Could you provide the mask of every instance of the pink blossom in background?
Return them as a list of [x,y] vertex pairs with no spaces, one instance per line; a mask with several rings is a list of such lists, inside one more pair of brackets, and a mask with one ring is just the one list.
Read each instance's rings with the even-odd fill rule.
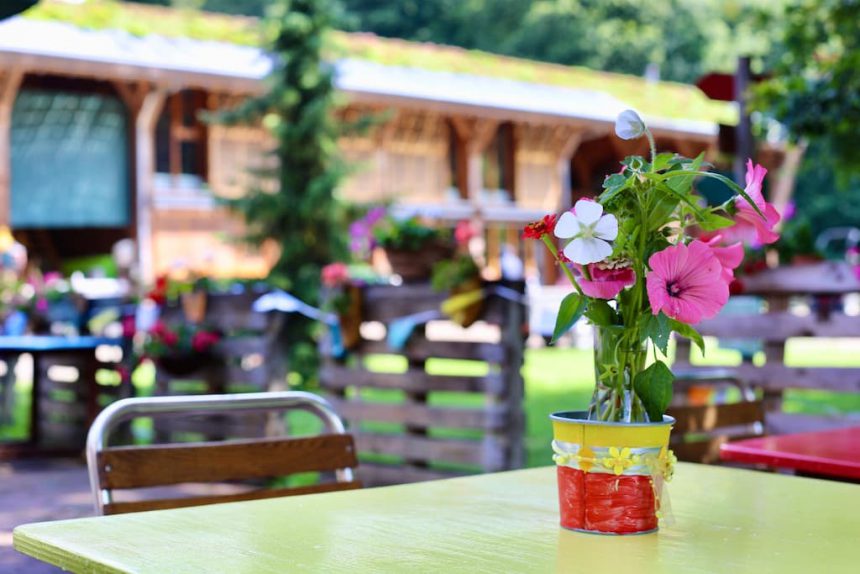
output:
[[136,319],[134,315],[129,315],[121,317],[122,335],[125,338],[129,338],[133,337],[136,331]]
[[324,286],[331,288],[341,285],[349,279],[349,270],[347,264],[340,262],[336,262],[327,265],[321,269],[321,280]]
[[634,284],[636,280],[636,274],[630,266],[613,269],[607,268],[599,263],[586,266],[592,280],[587,280],[582,272],[582,266],[575,264],[575,268],[580,274],[579,285],[584,293],[588,296],[601,299],[613,299],[626,287]]
[[725,240],[729,242],[740,241],[751,246],[756,246],[773,243],[778,240],[779,234],[772,229],[780,220],[780,215],[772,204],[765,201],[762,192],[762,184],[767,171],[763,166],[754,163],[748,159],[745,191],[751,198],[760,211],[764,214],[764,219],[744,197],[738,196],[735,200],[735,205],[738,210],[734,217],[736,225],[721,230]]
[[646,278],[646,287],[653,314],[657,315],[661,311],[672,318],[685,323],[693,324],[716,315],[725,304],[729,295],[728,284],[724,275],[724,268],[710,246],[695,239],[688,245],[681,244],[669,247],[652,255],[648,263],[651,269]]
[[717,235],[708,240],[707,244],[720,263],[723,269],[723,278],[730,284],[734,278],[734,271],[743,261],[745,254],[743,245],[740,241],[727,246],[720,245],[723,239],[721,235]]
[[460,220],[457,224],[454,231],[454,237],[457,244],[461,246],[466,246],[472,238],[474,238],[477,234],[471,222],[467,220]]
[[43,313],[48,311],[49,307],[48,300],[40,296],[36,301],[35,306],[36,311]]

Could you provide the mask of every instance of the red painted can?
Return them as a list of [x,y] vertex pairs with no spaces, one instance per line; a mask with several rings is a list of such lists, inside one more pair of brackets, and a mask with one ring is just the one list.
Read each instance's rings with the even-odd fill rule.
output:
[[561,523],[564,528],[608,534],[630,534],[650,532],[657,529],[658,523],[657,512],[657,503],[651,477],[636,475],[629,476],[595,472],[589,473],[565,466],[557,466]]

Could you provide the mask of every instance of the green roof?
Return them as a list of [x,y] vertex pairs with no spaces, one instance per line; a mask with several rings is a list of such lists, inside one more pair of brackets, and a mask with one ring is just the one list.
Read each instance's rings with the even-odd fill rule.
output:
[[[637,76],[598,71],[582,67],[557,65],[448,46],[384,38],[371,34],[334,31],[328,41],[332,56],[345,55],[382,64],[493,77],[568,88],[597,90],[610,94],[646,115],[667,118],[736,123],[736,113],[729,104],[710,100],[694,86],[671,82],[653,82]],[[114,0],[86,0],[79,5],[55,0],[44,0],[24,14],[28,18],[66,22],[87,29],[117,29],[141,36],[149,34],[259,46],[264,44],[262,28],[258,19],[187,10],[118,2]]]

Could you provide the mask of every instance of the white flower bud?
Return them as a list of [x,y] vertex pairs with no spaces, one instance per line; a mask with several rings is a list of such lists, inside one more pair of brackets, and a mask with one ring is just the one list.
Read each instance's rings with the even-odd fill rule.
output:
[[622,139],[627,140],[635,139],[640,137],[645,133],[646,129],[645,123],[638,114],[633,110],[628,109],[620,113],[616,119],[615,128],[616,135]]

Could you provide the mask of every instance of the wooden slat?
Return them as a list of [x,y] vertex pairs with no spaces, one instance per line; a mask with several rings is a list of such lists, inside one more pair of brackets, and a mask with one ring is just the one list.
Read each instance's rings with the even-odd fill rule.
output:
[[194,482],[209,482],[281,476],[299,472],[332,470],[353,467],[357,464],[352,436],[348,435],[322,435],[314,437],[210,443],[203,443],[147,447],[120,447],[103,451],[99,458],[99,474],[105,488],[134,488]]
[[472,360],[479,360],[496,363],[503,362],[506,358],[505,348],[499,344],[487,343],[437,341],[429,341],[420,334],[412,337],[409,343],[403,351],[392,351],[385,341],[365,341],[355,350],[359,353],[386,354],[401,354],[413,361],[425,361],[432,358],[438,358]]
[[751,424],[764,421],[764,413],[762,401],[746,401],[744,402],[715,405],[675,406],[669,408],[667,414],[676,418],[673,431],[677,436],[689,433],[709,433],[721,428]]
[[433,469],[404,466],[393,466],[378,464],[363,463],[357,471],[363,484],[367,486],[377,486],[428,481],[462,476],[464,473],[449,472]]
[[359,489],[363,485],[358,481],[340,483],[327,483],[303,487],[259,490],[235,494],[165,499],[161,499],[111,503],[104,506],[104,514],[109,515],[125,513],[178,508],[233,502],[290,496],[349,490]]
[[481,377],[432,375],[421,369],[409,369],[403,373],[378,373],[359,368],[351,368],[332,363],[324,366],[320,373],[320,383],[323,388],[341,390],[350,387],[382,388],[424,392],[441,391],[484,393],[495,396],[505,394],[504,383],[501,374],[491,374]]
[[847,367],[791,367],[780,364],[766,364],[760,367],[748,364],[744,364],[734,368],[737,377],[750,385],[772,390],[781,390],[793,388],[828,390],[842,392],[860,392],[860,369]]
[[713,464],[720,461],[719,451],[721,445],[727,441],[727,437],[715,437],[708,440],[695,442],[671,444],[671,448],[679,461],[688,462],[693,462],[707,464]]
[[[442,302],[449,297],[449,293],[439,293],[432,290],[428,284],[407,284],[395,287],[389,286],[369,286],[363,290],[363,320],[368,321],[378,321],[386,323],[398,318],[423,311],[438,310]],[[511,303],[498,297],[489,297],[481,316],[481,320],[493,324],[501,324],[505,319],[505,307]]]
[[852,415],[811,415],[774,412],[767,415],[766,426],[768,434],[783,434],[801,432],[810,432],[836,429],[860,425],[860,412]]
[[480,466],[487,472],[502,470],[504,458],[504,446],[501,441],[488,437],[481,441],[437,438],[419,436],[367,433],[355,433],[356,445],[359,452],[371,452],[406,457],[411,460],[432,461],[442,461]]
[[414,427],[454,428],[491,430],[505,428],[510,418],[510,408],[501,405],[475,409],[434,407],[417,404],[403,403],[390,404],[374,403],[356,400],[343,400],[336,397],[330,397],[335,409],[344,418],[351,422],[372,421],[407,424]]
[[820,320],[814,315],[799,316],[786,312],[773,312],[764,314],[750,315],[722,315],[702,322],[696,327],[701,334],[720,338],[735,339],[759,339],[764,341],[783,342],[787,339],[797,337],[860,337],[860,322],[857,318],[841,314],[833,314],[826,320]]

